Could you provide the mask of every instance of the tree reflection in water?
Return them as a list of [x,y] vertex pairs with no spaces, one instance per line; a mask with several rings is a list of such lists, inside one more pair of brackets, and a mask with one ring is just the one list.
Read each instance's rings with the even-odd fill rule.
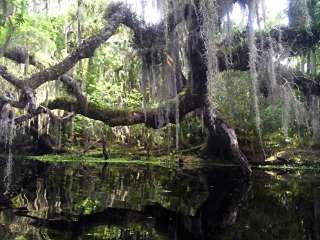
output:
[[[123,165],[110,164],[106,167],[101,164],[67,163],[47,163],[15,159],[14,164],[15,169],[11,187],[0,199],[2,211],[0,217],[0,239],[7,239],[319,239],[319,190],[316,186],[317,176],[311,175],[301,180],[292,181],[292,174],[282,176],[280,180],[264,172],[256,172],[250,184],[239,180],[232,168],[221,168],[206,166],[190,170],[181,168],[173,169],[153,166]],[[4,180],[0,187],[3,194],[6,190]]]

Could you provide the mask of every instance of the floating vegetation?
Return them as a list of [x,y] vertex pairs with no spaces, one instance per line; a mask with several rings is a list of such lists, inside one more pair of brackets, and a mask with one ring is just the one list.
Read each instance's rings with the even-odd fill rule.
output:
[[154,165],[169,166],[173,166],[175,161],[169,160],[170,156],[148,159],[131,159],[127,157],[113,158],[107,160],[103,160],[102,158],[90,156],[79,156],[68,154],[59,154],[55,155],[51,154],[50,155],[34,156],[29,156],[28,159],[33,160],[37,160],[45,162],[55,162],[59,163],[60,162],[81,163],[104,163],[125,164]]

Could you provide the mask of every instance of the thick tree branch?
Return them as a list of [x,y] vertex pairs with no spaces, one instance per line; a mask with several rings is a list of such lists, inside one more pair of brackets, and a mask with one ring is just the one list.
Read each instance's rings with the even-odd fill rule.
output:
[[110,25],[101,31],[99,35],[90,38],[85,41],[73,52],[61,62],[53,66],[35,74],[34,74],[26,80],[30,88],[35,89],[49,81],[56,80],[57,78],[65,73],[73,67],[74,67],[76,63],[82,59],[92,57],[96,48],[97,48],[105,41],[112,36],[117,26]]
[[36,116],[43,113],[47,113],[47,109],[45,107],[41,106],[40,107],[36,109],[36,110],[31,113],[28,113],[15,118],[14,120],[16,125],[18,125],[22,123],[32,119]]
[[68,91],[69,92],[73,94],[76,98],[80,106],[81,106],[84,108],[86,108],[87,104],[87,100],[85,95],[81,86],[81,80],[76,80],[71,77],[71,76],[64,74],[66,75],[62,75],[59,79],[66,87]]
[[[156,128],[164,127],[168,123],[176,123],[176,109],[177,103],[176,99],[169,100],[169,101],[159,107],[145,110],[141,109],[135,110],[122,110],[104,107],[88,102],[86,109],[85,109],[76,101],[65,98],[58,98],[48,104],[48,109],[61,109],[70,112],[74,112],[95,120],[99,120],[110,126],[126,126],[144,123],[149,127]],[[196,100],[200,97],[193,94],[188,89],[178,95],[179,97],[179,108],[180,120],[188,113],[200,107],[201,107],[201,102]]]
[[[319,44],[320,42],[320,31],[316,29],[308,31],[301,29],[298,30],[286,27],[282,27],[281,29],[274,29],[269,33],[273,44],[278,42],[294,56],[304,50]],[[220,71],[224,71],[228,69],[234,70],[245,71],[249,71],[249,50],[246,41],[245,33],[235,36],[232,46],[224,45],[220,46],[221,50],[218,54],[219,66]],[[306,95],[320,95],[320,77],[309,76],[306,74],[293,69],[291,69],[278,63],[275,63],[275,72],[278,83],[283,84],[289,82],[291,83]],[[263,49],[261,49],[261,38],[257,37],[257,41],[256,43],[260,54],[265,54],[270,47],[270,42],[267,38],[267,32],[262,36],[265,39]],[[274,46],[274,50],[279,50],[275,44]]]
[[277,77],[279,81],[283,84],[287,83],[291,83],[294,88],[296,87],[297,88],[307,96],[312,95],[320,96],[320,76],[315,77],[311,77],[299,71],[295,71],[286,67],[282,66],[278,66],[277,72],[278,76]]
[[[318,28],[305,29],[288,27],[277,27],[279,28],[274,28],[270,31],[270,35],[273,40],[279,43],[281,43],[286,49],[286,47],[291,49],[291,54],[296,54],[311,48],[319,44],[320,42],[320,29]],[[264,32],[264,36],[268,35]]]
[[72,53],[59,63],[51,67],[37,73],[26,79],[27,84],[30,88],[35,89],[45,83],[49,81],[55,80],[59,77],[64,74],[73,67],[74,67],[77,62],[83,59],[92,57],[96,49],[99,47],[113,35],[118,27],[124,20],[129,14],[127,9],[121,4],[117,3],[115,4],[111,4],[106,11],[107,18],[108,22],[104,28],[98,34],[87,39],[82,42]]
[[[98,35],[89,38],[83,42],[80,46],[61,62],[51,67],[39,72],[24,80],[21,80],[9,73],[6,66],[0,65],[0,76],[21,90],[21,94],[19,102],[11,102],[15,107],[22,108],[30,103],[29,110],[34,111],[36,110],[35,105],[35,99],[34,90],[43,84],[49,81],[58,79],[62,75],[69,70],[80,60],[84,58],[88,58],[93,56],[95,49],[112,36],[119,25],[123,20],[129,13],[127,8],[123,8],[122,4],[113,4],[109,6],[106,12],[109,20],[108,24],[102,29]],[[29,56],[20,52],[20,57],[15,56],[14,58],[18,61],[22,59],[25,59]]]
[[[271,43],[275,52],[279,51],[279,45],[289,53],[290,53],[290,56],[295,56],[302,53],[306,50],[316,46],[320,44],[320,30],[316,28],[308,29],[299,29],[287,27],[275,27],[268,32],[256,33],[256,45],[259,53],[265,53],[271,47],[270,45]],[[220,51],[218,55],[219,59],[219,64],[220,70],[232,69],[245,71],[249,69],[248,58],[249,60],[249,49],[247,43],[247,30],[242,32],[238,32],[234,34],[231,45],[225,43],[230,43],[230,41],[223,41],[220,45]],[[228,62],[226,60],[226,56],[229,57]]]
[[9,73],[7,67],[3,65],[0,65],[0,76],[7,81],[16,87],[20,89],[23,89],[24,87],[24,82],[21,80],[15,77],[13,74]]
[[[296,87],[306,95],[315,95],[320,96],[320,76],[310,76],[297,70],[291,69],[283,65],[279,64],[275,67],[275,73],[278,84],[283,84],[288,82],[292,83],[292,87]],[[242,71],[249,71],[249,62],[247,50],[244,48],[239,48],[237,52],[233,52],[231,56],[230,62],[227,62],[226,57],[221,52],[218,58],[219,60],[219,65],[220,71],[224,71],[228,69]]]
[[[29,54],[28,53],[25,48],[19,47],[15,47],[13,48],[5,49],[3,56],[11,60],[21,64],[24,64],[28,62],[30,64],[41,68],[43,65],[39,62],[36,61],[34,56]],[[1,52],[1,48],[0,50]]]
[[2,108],[1,106],[3,106],[3,105],[8,103],[11,106],[15,108],[17,108],[21,109],[25,107],[25,103],[22,101],[21,100],[17,101],[13,99],[10,97],[3,95],[4,96],[0,96],[0,112]]
[[169,13],[166,18],[156,25],[151,26],[147,24],[142,20],[141,20],[133,13],[128,9],[124,8],[127,13],[126,17],[122,23],[123,24],[128,27],[133,31],[135,37],[134,38],[136,46],[141,49],[145,48],[149,48],[161,45],[165,46],[167,33],[172,33],[177,25],[182,22],[186,17],[190,11],[191,7],[189,4],[187,4],[179,9]]

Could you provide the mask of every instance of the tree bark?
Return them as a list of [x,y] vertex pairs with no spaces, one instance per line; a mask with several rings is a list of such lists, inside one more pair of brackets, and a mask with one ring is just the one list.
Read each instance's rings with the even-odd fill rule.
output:
[[[103,107],[91,102],[87,102],[85,109],[78,101],[68,98],[58,98],[48,103],[48,109],[59,109],[80,114],[92,119],[101,121],[110,126],[126,126],[144,123],[148,127],[156,129],[164,127],[167,123],[176,123],[176,116],[175,118],[176,110],[176,99],[172,99],[162,104],[160,107],[148,109],[138,109],[134,110],[130,109],[125,109],[121,110],[113,108]],[[183,119],[185,115],[201,107],[201,96],[192,93],[191,89],[188,88],[178,95],[180,104],[179,105],[179,110],[180,118]],[[168,116],[168,122],[162,122],[161,119],[164,115]]]
[[[19,47],[15,47],[13,48],[5,49],[3,55],[4,57],[21,64],[23,64],[27,62],[30,64],[41,68],[43,65],[39,62],[36,61],[34,56],[29,54],[28,53],[25,48]],[[1,48],[0,51],[1,53]]]

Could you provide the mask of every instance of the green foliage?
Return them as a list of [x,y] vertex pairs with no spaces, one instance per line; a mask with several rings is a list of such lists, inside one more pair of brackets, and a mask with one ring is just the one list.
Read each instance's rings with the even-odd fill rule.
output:
[[[60,35],[63,30],[64,18],[62,17],[51,17],[39,15],[40,16],[29,16],[25,17],[25,21],[20,27],[13,35],[12,44],[25,46],[33,52],[42,52],[46,51],[52,53],[60,50],[63,45],[63,36]],[[46,57],[50,60],[55,59],[53,54]]]
[[233,72],[229,71],[221,74],[217,79],[217,92],[215,100],[219,109],[226,118],[231,125],[240,131],[246,130],[240,133],[247,138],[251,138],[255,136],[255,115],[253,111],[252,104],[252,89],[248,72]]
[[[256,129],[256,114],[252,103],[253,99],[252,87],[249,73],[243,72],[234,72],[230,71],[221,74],[217,79],[217,92],[215,100],[220,111],[237,131],[239,138],[241,142],[253,144],[258,148],[259,140]],[[263,140],[266,150],[274,150],[284,148],[288,146],[294,146],[296,147],[304,145],[309,142],[312,135],[312,131],[308,125],[308,116],[303,116],[306,120],[302,123],[297,122],[296,110],[290,102],[287,107],[288,114],[284,116],[284,101],[280,96],[276,97],[264,97],[259,94],[259,107],[261,122],[261,127]],[[288,122],[288,134],[286,137],[283,130],[284,119]],[[297,99],[301,97],[295,92]]]
[[12,32],[13,32],[22,25],[24,24],[26,15],[27,13],[27,0],[8,0],[0,2],[0,47],[4,45],[9,38],[11,37]]
[[24,18],[27,12],[28,2],[28,0],[5,0],[0,3],[0,25],[5,25],[7,22],[9,17],[11,23],[18,26],[24,22]]
[[139,79],[140,67],[140,63],[136,54],[130,45],[129,39],[131,38],[131,33],[124,29],[120,29],[118,34],[112,37],[104,46],[97,50],[95,56],[91,59],[88,62],[85,74],[86,91],[89,95],[90,100],[98,104],[105,106],[116,107],[120,106],[128,108],[135,108],[140,107],[143,95],[140,92]]
[[86,199],[80,204],[82,209],[82,213],[85,215],[89,215],[95,212],[100,208],[98,207],[102,208],[101,203],[98,203],[100,202],[96,200],[92,200],[87,198],[88,199]]
[[[206,130],[203,121],[202,116],[198,117],[191,117],[186,120],[187,121],[182,121],[180,124],[180,148],[190,148],[201,145],[206,135]],[[172,132],[175,134],[175,131]]]
[[279,101],[277,104],[265,104],[267,105],[263,108],[261,113],[261,117],[263,121],[263,129],[266,129],[268,133],[277,132],[281,126],[282,116],[282,105]]
[[312,1],[308,1],[308,4],[310,16],[314,27],[318,28],[320,25],[320,1],[316,0],[310,0]]
[[9,32],[9,28],[4,26],[0,26],[0,46],[3,46],[7,38],[8,32]]

